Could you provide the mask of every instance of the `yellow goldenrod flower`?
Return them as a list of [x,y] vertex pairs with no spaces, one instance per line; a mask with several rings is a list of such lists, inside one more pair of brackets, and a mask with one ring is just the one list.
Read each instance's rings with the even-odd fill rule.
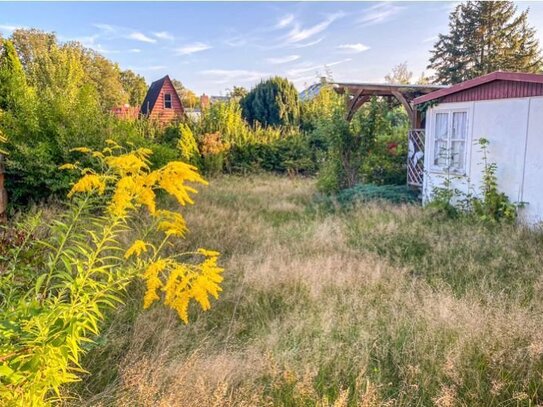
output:
[[122,176],[139,174],[143,170],[149,169],[145,160],[141,158],[137,155],[133,153],[128,154],[124,154],[117,156],[109,156],[105,158],[105,161],[108,166],[120,175]]
[[216,257],[220,255],[220,253],[216,251],[207,250],[207,249],[200,248],[196,251],[199,253],[205,256],[210,257]]
[[157,214],[161,220],[158,225],[158,228],[163,231],[168,235],[183,237],[187,230],[186,224],[185,220],[181,214],[165,210],[157,211]]
[[160,170],[160,177],[159,186],[171,195],[175,197],[180,204],[184,206],[187,203],[192,204],[194,203],[190,197],[189,193],[196,193],[197,191],[193,188],[185,185],[185,182],[193,182],[207,185],[207,183],[197,171],[197,168],[188,164],[180,162],[170,162]]
[[162,286],[162,282],[160,278],[159,274],[166,269],[167,265],[167,260],[161,259],[149,265],[143,276],[146,283],[146,292],[144,298],[144,308],[148,308],[152,303],[160,298],[157,293],[157,290]]
[[125,253],[124,257],[127,259],[131,256],[135,254],[138,257],[144,252],[147,250],[147,246],[145,242],[141,240],[136,240],[132,245]]
[[79,192],[83,193],[86,192],[90,192],[96,189],[101,196],[105,191],[106,185],[102,177],[95,174],[89,174],[91,173],[85,175],[78,181],[74,184],[71,190],[68,195],[68,198]]
[[145,187],[141,189],[136,198],[137,202],[144,205],[148,208],[148,210],[151,215],[155,214],[156,210],[156,196],[154,192],[151,188]]
[[93,151],[90,148],[86,147],[78,147],[70,150],[70,151],[75,152],[79,152],[87,154],[87,153],[91,153]]
[[125,215],[127,210],[133,206],[133,201],[137,194],[137,187],[134,181],[134,177],[128,176],[122,178],[118,181],[112,198],[110,202],[109,209],[110,212],[115,215],[121,217]]
[[73,164],[69,163],[67,163],[58,167],[59,170],[73,170],[78,168]]

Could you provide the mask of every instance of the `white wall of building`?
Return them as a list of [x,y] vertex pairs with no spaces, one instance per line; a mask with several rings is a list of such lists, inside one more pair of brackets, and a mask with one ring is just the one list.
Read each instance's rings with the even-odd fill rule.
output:
[[543,97],[505,99],[472,102],[446,103],[437,105],[427,110],[425,153],[425,172],[423,190],[424,202],[431,200],[433,188],[442,186],[447,174],[432,167],[435,113],[458,109],[468,111],[468,125],[465,156],[466,164],[465,171],[457,174],[449,174],[453,187],[465,192],[479,193],[482,180],[483,158],[477,140],[484,137],[490,141],[488,148],[489,161],[497,164],[497,178],[500,191],[505,193],[512,202],[527,202],[525,208],[521,210],[521,218],[531,224],[543,221]]

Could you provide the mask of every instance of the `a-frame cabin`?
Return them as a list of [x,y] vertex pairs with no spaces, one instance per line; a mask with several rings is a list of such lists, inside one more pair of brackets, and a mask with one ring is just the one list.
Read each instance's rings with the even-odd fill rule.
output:
[[163,124],[167,124],[173,121],[173,120],[181,118],[184,114],[184,109],[180,97],[175,89],[171,80],[167,74],[166,76],[152,83],[148,91],[140,110],[142,115],[158,121]]

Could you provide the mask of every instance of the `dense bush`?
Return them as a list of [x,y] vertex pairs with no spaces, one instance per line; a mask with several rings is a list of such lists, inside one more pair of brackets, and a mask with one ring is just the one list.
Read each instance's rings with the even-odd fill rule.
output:
[[225,168],[227,172],[236,173],[246,173],[254,171],[267,171],[281,173],[311,175],[316,173],[319,167],[319,163],[322,159],[323,151],[318,149],[311,145],[311,138],[306,134],[295,134],[274,141],[270,143],[256,143],[233,146],[226,156]]
[[328,143],[328,156],[319,178],[319,187],[321,191],[328,193],[337,192],[343,189],[352,187],[360,182],[380,184],[404,184],[406,179],[405,158],[405,153],[407,146],[407,121],[404,113],[389,107],[385,100],[373,99],[358,111],[350,122],[345,118],[345,111],[343,106],[337,105],[329,116],[324,116],[317,124],[314,132]]
[[113,138],[123,143],[131,143],[137,146],[154,147],[157,151],[155,161],[162,164],[175,158],[175,154],[158,145],[158,135],[162,130],[147,121],[121,121],[109,114],[109,108],[130,98],[134,101],[142,95],[130,87],[141,89],[141,78],[136,75],[128,75],[131,79],[123,82],[117,66],[94,52],[76,43],[59,44],[54,35],[32,30],[16,30],[11,41],[3,40],[0,47],[0,130],[8,137],[6,164],[6,184],[10,197],[10,203],[17,205],[64,195],[75,178],[58,170],[58,166],[73,159],[72,148],[84,145],[94,148],[103,148],[105,140]]
[[251,124],[259,123],[265,126],[291,126],[299,124],[300,109],[298,93],[293,84],[284,78],[278,77],[274,77],[260,83],[254,88],[241,100],[241,104],[244,118]]

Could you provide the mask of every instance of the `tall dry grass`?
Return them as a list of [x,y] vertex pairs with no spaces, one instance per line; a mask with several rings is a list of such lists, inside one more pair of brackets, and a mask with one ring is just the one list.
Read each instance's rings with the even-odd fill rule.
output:
[[227,271],[223,295],[208,313],[193,312],[191,325],[183,326],[170,311],[156,307],[145,313],[139,313],[139,287],[132,287],[129,302],[112,317],[109,328],[88,355],[86,365],[92,375],[74,389],[75,404],[114,406],[440,406],[533,406],[543,403],[543,255],[541,234],[506,226],[486,226],[442,219],[419,208],[381,204],[369,205],[344,212],[326,212],[311,204],[315,186],[311,180],[259,176],[246,178],[224,177],[215,180],[199,194],[197,205],[187,210],[190,246],[214,248],[224,253],[223,264]]

